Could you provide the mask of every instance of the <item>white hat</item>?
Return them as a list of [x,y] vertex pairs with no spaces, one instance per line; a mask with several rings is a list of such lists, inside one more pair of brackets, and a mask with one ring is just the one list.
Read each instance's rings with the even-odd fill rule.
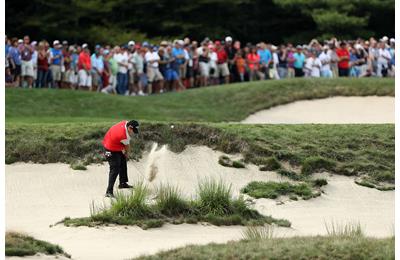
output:
[[23,43],[23,41],[24,40],[20,39],[19,38],[18,43]]
[[387,36],[383,36],[382,39],[384,41],[388,41],[388,37]]
[[87,48],[88,46],[87,42],[86,44],[85,42],[82,46],[83,49]]
[[135,45],[135,42],[133,41],[129,41],[128,45],[131,46]]
[[184,45],[184,41],[183,40],[179,40],[178,39],[177,44],[182,45]]
[[36,46],[37,45],[37,41],[35,41],[31,42],[32,47],[33,46]]
[[272,44],[271,48],[273,51],[277,50],[277,46],[273,45]]
[[329,46],[328,45],[324,45],[323,48],[323,50],[328,50],[329,48]]
[[396,39],[392,38],[391,37],[390,42],[395,42],[395,40]]
[[232,42],[232,37],[231,36],[227,36],[225,39],[225,42]]
[[363,48],[360,44],[356,44],[353,46],[357,49],[362,49]]
[[54,41],[53,42],[53,46],[58,45],[61,43],[57,40],[56,40]]

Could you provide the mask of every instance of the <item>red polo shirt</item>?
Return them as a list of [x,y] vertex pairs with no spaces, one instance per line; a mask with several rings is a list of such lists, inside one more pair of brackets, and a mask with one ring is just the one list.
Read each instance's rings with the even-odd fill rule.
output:
[[79,54],[78,64],[78,68],[79,70],[84,69],[82,64],[84,64],[86,65],[86,69],[89,70],[91,69],[91,62],[90,55],[87,53],[83,51]]
[[349,63],[350,55],[348,50],[340,48],[336,50],[336,53],[339,59],[342,57],[347,57],[347,60],[343,60],[338,63],[338,67],[342,69],[348,69],[349,67]]
[[129,121],[124,120],[114,125],[109,129],[105,135],[102,143],[105,148],[110,151],[117,152],[121,151],[125,149],[125,144],[123,143],[129,143],[129,139],[130,139],[127,133],[126,127],[126,123]]
[[228,57],[226,51],[222,48],[216,51],[218,60],[218,64],[222,64],[226,62],[227,62]]

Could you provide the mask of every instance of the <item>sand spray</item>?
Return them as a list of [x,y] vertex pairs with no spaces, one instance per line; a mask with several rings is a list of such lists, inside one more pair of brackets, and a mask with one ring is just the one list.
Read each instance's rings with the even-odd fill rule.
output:
[[151,182],[155,180],[159,171],[163,157],[166,155],[167,149],[167,145],[163,145],[159,148],[158,144],[154,143],[152,146],[151,150],[148,157],[145,169],[145,177],[146,181]]

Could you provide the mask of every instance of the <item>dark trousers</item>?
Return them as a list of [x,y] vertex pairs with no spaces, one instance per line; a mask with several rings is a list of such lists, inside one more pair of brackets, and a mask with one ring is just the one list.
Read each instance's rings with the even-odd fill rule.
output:
[[294,68],[295,72],[295,77],[303,77],[304,75],[303,69],[301,68]]
[[127,167],[127,163],[125,155],[121,152],[111,152],[111,155],[107,157],[108,162],[110,166],[108,185],[106,193],[113,193],[113,188],[117,177],[119,174],[119,183],[122,184],[128,182]]
[[349,69],[338,68],[339,77],[348,77],[349,75]]

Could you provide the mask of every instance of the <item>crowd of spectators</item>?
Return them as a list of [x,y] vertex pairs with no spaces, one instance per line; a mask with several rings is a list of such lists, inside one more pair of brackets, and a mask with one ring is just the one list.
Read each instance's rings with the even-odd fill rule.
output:
[[125,95],[145,95],[170,91],[180,91],[189,88],[248,81],[302,77],[383,77],[394,76],[395,57],[394,53],[395,41],[385,36],[377,40],[371,37],[369,40],[359,39],[351,41],[339,41],[334,38],[321,43],[314,39],[309,44],[294,46],[290,43],[277,46],[262,42],[255,44],[248,43],[243,46],[241,42],[228,36],[221,40],[211,40],[207,37],[199,43],[186,38],[184,40],[164,41],[156,45],[145,42],[139,43],[131,41],[121,46],[95,45],[92,53],[88,44],[78,45],[56,40],[51,45],[45,40],[39,42],[31,41],[29,35],[22,38],[5,39],[6,71],[6,86],[37,88],[63,88],[95,91]]

